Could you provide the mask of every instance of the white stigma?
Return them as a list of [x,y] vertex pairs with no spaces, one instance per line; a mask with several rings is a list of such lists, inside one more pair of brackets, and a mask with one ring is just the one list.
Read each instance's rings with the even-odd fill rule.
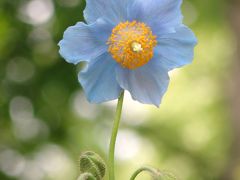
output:
[[133,51],[135,52],[139,52],[143,51],[143,49],[140,43],[135,42],[134,41],[131,45]]

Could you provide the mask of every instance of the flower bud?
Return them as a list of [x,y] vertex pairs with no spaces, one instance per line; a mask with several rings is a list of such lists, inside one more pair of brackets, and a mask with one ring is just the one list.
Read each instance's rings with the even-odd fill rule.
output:
[[177,180],[177,177],[173,174],[172,173],[167,171],[163,171],[162,174],[162,179],[165,180]]
[[96,179],[92,174],[88,173],[84,173],[80,175],[77,180],[96,180]]
[[[106,168],[106,166],[104,162],[101,157],[97,154],[93,152],[89,151],[84,153],[80,156],[80,171],[82,175],[86,173],[90,174],[97,180],[102,180],[105,174]],[[93,179],[88,179],[91,180]],[[86,180],[88,180],[87,178]]]
[[163,171],[161,171],[157,169],[153,170],[155,171],[152,171],[151,175],[152,175],[153,180],[177,180],[177,179],[174,175],[169,172]]

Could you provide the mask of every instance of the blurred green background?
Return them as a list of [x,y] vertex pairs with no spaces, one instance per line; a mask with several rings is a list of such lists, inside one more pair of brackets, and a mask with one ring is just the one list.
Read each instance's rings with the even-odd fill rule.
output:
[[[0,180],[74,180],[78,175],[78,158],[81,152],[88,150],[94,150],[106,159],[108,148],[108,144],[116,102],[111,102],[100,105],[94,105],[87,102],[77,79],[77,73],[82,68],[67,63],[59,56],[57,44],[67,27],[83,20],[82,12],[85,6],[85,1],[77,0],[0,0]],[[128,179],[133,171],[142,165],[152,165],[161,169],[172,172],[181,180],[240,180],[240,170],[238,134],[240,130],[238,111],[240,107],[238,103],[239,96],[236,90],[236,82],[239,78],[232,72],[237,71],[235,64],[237,58],[238,31],[237,27],[240,19],[238,1],[210,0],[185,0],[182,7],[185,17],[184,22],[193,29],[199,39],[199,43],[195,50],[195,58],[194,63],[184,68],[176,70],[170,73],[171,83],[160,109],[134,102],[127,93],[124,105],[122,122],[118,138],[116,155],[117,163],[117,179],[122,180]],[[149,180],[150,176],[144,175],[137,180]]]

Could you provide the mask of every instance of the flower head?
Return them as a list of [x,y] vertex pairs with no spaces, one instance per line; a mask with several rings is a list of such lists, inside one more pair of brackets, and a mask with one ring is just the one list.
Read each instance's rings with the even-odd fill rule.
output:
[[150,104],[159,105],[163,96],[167,89],[169,82],[168,72],[173,69],[183,66],[192,62],[193,58],[193,49],[197,42],[193,32],[182,23],[182,19],[181,8],[182,0],[150,0],[146,1],[140,0],[86,0],[87,4],[84,12],[84,16],[87,24],[81,22],[69,28],[65,31],[63,39],[59,43],[60,49],[60,53],[68,63],[78,64],[82,61],[87,61],[87,66],[83,71],[79,73],[79,80],[86,94],[89,101],[95,103],[100,103],[118,98],[123,89],[129,91],[133,99],[143,103]]

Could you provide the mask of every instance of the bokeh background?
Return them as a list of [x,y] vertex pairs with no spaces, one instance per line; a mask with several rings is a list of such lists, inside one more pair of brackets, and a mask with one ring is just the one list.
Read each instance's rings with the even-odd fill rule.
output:
[[[106,160],[109,139],[116,103],[115,101],[99,105],[88,104],[77,79],[77,74],[81,68],[68,64],[59,56],[57,44],[67,27],[83,20],[82,12],[85,6],[85,1],[79,0],[0,0],[0,180],[75,180],[79,173],[78,166],[78,158],[81,152],[88,150],[94,150]],[[240,24],[240,0],[185,0],[182,7],[185,17],[184,22],[193,29],[199,39],[199,43],[195,51],[195,58],[194,63],[184,68],[175,70],[169,74],[172,80],[168,91],[159,110],[153,106],[143,105],[133,101],[127,93],[125,100],[121,127],[118,138],[116,155],[117,163],[117,179],[122,180],[128,179],[133,171],[142,165],[150,165],[173,173],[181,180],[240,180],[240,99],[240,67],[239,58]],[[137,180],[149,180],[150,176],[142,175]]]

